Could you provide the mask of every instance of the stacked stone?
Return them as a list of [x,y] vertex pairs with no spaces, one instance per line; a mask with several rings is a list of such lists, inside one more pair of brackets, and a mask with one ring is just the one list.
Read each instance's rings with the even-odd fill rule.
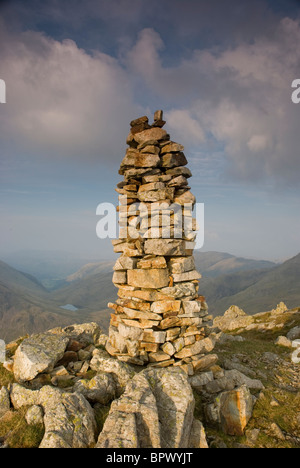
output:
[[115,311],[111,316],[108,341],[106,347],[109,353],[121,360],[133,364],[159,367],[180,366],[191,376],[200,367],[204,355],[213,350],[214,343],[207,333],[207,321],[209,320],[205,298],[198,293],[200,274],[196,271],[193,255],[197,231],[196,220],[191,216],[196,201],[187,182],[192,174],[188,168],[183,146],[173,141],[163,128],[164,124],[162,111],[157,111],[154,116],[154,123],[150,126],[147,117],[142,117],[131,122],[131,130],[127,139],[128,148],[119,172],[125,179],[117,185],[119,196],[119,218],[120,230],[119,239],[113,241],[114,251],[122,254],[118,259],[114,267],[113,282],[118,289],[118,301],[107,305]]

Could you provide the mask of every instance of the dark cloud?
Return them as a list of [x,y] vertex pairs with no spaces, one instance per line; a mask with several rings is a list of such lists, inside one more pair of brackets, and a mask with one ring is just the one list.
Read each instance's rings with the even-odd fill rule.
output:
[[298,177],[300,166],[297,147],[299,143],[298,131],[300,107],[291,102],[291,82],[299,74],[300,51],[293,47],[300,41],[300,22],[285,17],[274,28],[272,39],[265,35],[258,36],[255,41],[227,48],[217,53],[213,50],[194,50],[192,58],[182,60],[174,67],[165,67],[160,52],[164,46],[160,36],[154,30],[146,29],[140,35],[137,43],[128,54],[129,66],[141,77],[153,94],[160,96],[168,105],[169,111],[167,115],[169,127],[190,147],[208,145],[211,138],[224,145],[225,155],[228,161],[227,174],[236,180],[253,181],[261,179],[274,184],[298,185]]
[[58,0],[11,0],[4,9],[8,24],[17,26],[24,29],[42,30],[53,37],[60,40],[67,37],[73,39],[81,46],[88,48],[99,48],[104,52],[115,53],[122,39],[133,43],[142,29],[152,28],[158,31],[167,47],[168,52],[165,56],[165,60],[172,62],[179,55],[189,54],[189,48],[195,48],[195,42],[203,48],[215,46],[220,47],[225,47],[235,42],[252,40],[261,33],[272,35],[273,26],[281,16],[288,15],[292,17],[299,14],[296,0],[290,0],[226,0],[153,0],[149,3],[142,0],[69,0],[62,1]]
[[[289,18],[280,18],[283,7],[276,1],[277,9],[271,9],[270,2],[230,0],[208,2],[171,0],[144,2],[137,0],[96,0],[59,2],[54,0],[42,3],[34,0],[25,3],[15,0],[6,10],[4,18],[8,18],[10,14],[19,20],[18,28],[8,31],[2,26],[0,58],[3,78],[7,84],[8,103],[0,117],[1,127],[4,131],[1,144],[7,151],[7,156],[20,149],[27,154],[45,157],[74,158],[85,161],[99,157],[108,162],[119,160],[128,128],[128,121],[141,113],[152,112],[158,108],[166,108],[169,128],[191,148],[201,147],[202,153],[215,143],[223,148],[227,164],[227,175],[238,180],[256,180],[263,177],[278,182],[296,184],[300,166],[298,155],[298,127],[300,106],[292,105],[290,84],[299,74],[300,53],[296,46],[300,40],[299,20]],[[104,53],[101,46],[97,47],[97,36],[101,44],[114,42],[117,53]],[[83,41],[94,45],[93,50],[81,47]],[[296,2],[288,1],[285,8],[291,8]],[[44,25],[48,35],[37,30]],[[26,26],[34,30],[23,32]]]

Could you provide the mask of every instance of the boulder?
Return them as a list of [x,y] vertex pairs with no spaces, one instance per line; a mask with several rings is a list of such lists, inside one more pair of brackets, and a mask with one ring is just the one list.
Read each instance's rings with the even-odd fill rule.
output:
[[204,427],[201,421],[194,419],[192,426],[191,431],[188,447],[191,448],[200,448],[209,449],[208,444],[206,439],[206,435]]
[[89,402],[96,403],[100,403],[103,405],[107,405],[110,401],[114,399],[116,395],[116,382],[112,374],[104,372],[100,372],[90,380],[84,379],[78,381],[74,386],[74,391],[83,395]]
[[202,389],[202,387],[206,385],[214,380],[214,377],[213,372],[203,372],[199,373],[190,377],[189,378],[189,382],[193,389],[198,390],[198,391]]
[[231,306],[224,314],[224,316],[218,317],[214,319],[213,325],[223,331],[232,331],[240,328],[244,328],[250,325],[254,322],[254,318],[252,316],[248,316],[243,310],[236,306]]
[[13,384],[10,397],[14,408],[18,409],[24,406],[29,406],[36,405],[42,408],[44,415],[45,434],[39,448],[87,448],[92,446],[95,442],[96,422],[92,408],[83,395],[76,392],[72,393],[68,393],[48,385],[44,386],[39,390],[30,390],[25,388],[19,384]]
[[96,421],[92,408],[83,395],[76,393],[67,393],[49,386],[44,386],[39,392],[39,401],[45,413],[44,417],[45,433],[39,448],[87,448],[92,446],[95,442]]
[[220,414],[221,426],[224,433],[230,435],[241,436],[244,434],[244,430],[248,423],[252,415],[253,409],[253,398],[248,388],[244,385],[232,391],[225,392],[220,395]]
[[272,315],[280,315],[288,311],[288,308],[284,302],[280,302],[275,309],[274,308],[271,312]]
[[201,372],[209,368],[215,364],[216,364],[218,360],[218,356],[215,354],[211,354],[201,357],[195,361],[194,362],[194,367],[195,371],[197,371]]
[[298,339],[300,339],[300,326],[296,326],[289,331],[287,335],[287,338],[292,341]]
[[181,448],[188,447],[193,423],[194,399],[192,391],[185,374],[178,370],[147,368],[132,379],[128,384],[122,397],[112,403],[111,409],[98,440],[97,448],[130,448],[134,447],[139,448]]
[[132,413],[124,412],[115,410],[117,411],[111,411],[106,420],[102,431],[99,437],[95,448],[119,448],[117,449],[126,448],[139,448],[136,416],[134,412]]
[[26,421],[28,425],[32,425],[43,424],[43,417],[44,415],[42,407],[38,405],[32,405],[27,411],[25,417]]
[[[78,341],[86,346],[90,344],[94,344],[96,345],[99,338],[103,332],[98,324],[94,322],[89,322],[91,323],[76,324],[66,327],[62,329],[61,334],[71,339]],[[52,332],[54,333],[54,329]]]
[[284,336],[280,336],[276,339],[275,343],[276,345],[285,347],[289,348],[292,348],[293,346],[292,342],[286,337]]
[[119,397],[123,393],[128,382],[134,377],[135,373],[134,369],[128,364],[120,361],[110,356],[107,352],[102,350],[96,349],[93,354],[93,357],[90,363],[91,369],[97,372],[104,372],[108,373],[112,375],[115,381],[116,385],[116,396]]
[[22,342],[17,349],[15,354],[13,370],[16,380],[20,382],[30,381],[34,379],[39,373],[52,371],[55,365],[63,356],[69,342],[69,338],[61,335],[55,335],[51,333],[40,333],[42,334],[33,335]]
[[128,384],[122,397],[112,403],[110,411],[98,440],[96,448],[156,448],[160,447],[160,439],[159,422],[155,399],[148,381],[144,375],[141,373],[135,376]]
[[247,377],[247,376],[235,369],[231,370],[225,371],[224,376],[214,380],[210,382],[205,386],[205,390],[210,394],[219,393],[223,391],[230,391],[237,387],[244,385],[251,389],[256,390],[263,390],[264,386],[261,381]]
[[17,410],[23,407],[24,406],[28,406],[39,405],[39,391],[37,390],[32,390],[28,389],[17,383],[13,383],[11,387],[10,393],[10,397],[13,407]]

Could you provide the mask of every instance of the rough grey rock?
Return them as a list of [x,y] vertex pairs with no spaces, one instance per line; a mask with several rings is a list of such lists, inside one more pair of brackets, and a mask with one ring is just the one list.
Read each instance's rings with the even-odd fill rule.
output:
[[164,370],[157,370],[149,368],[144,373],[151,384],[157,404],[159,419],[161,423],[161,446],[169,448],[183,448],[188,446],[191,427],[193,420],[193,415],[195,403],[192,390],[188,382],[187,376],[183,373]]
[[111,411],[105,422],[104,428],[99,437],[97,444],[95,448],[140,448],[139,443],[136,415],[137,414],[128,412],[115,410],[114,412]]
[[13,383],[11,387],[10,393],[10,397],[13,407],[17,410],[24,406],[28,406],[37,405],[39,404],[39,392],[40,391],[27,389],[21,385],[17,383]]
[[39,392],[39,404],[43,407],[45,414],[44,418],[45,430],[45,434],[39,448],[87,448],[95,443],[95,439],[96,423],[94,413],[90,405],[82,395],[77,393],[66,393],[49,386],[44,386]]
[[220,333],[218,336],[217,340],[219,344],[225,344],[229,342],[244,342],[245,340],[246,339],[238,335],[237,336],[228,334],[229,333]]
[[100,338],[103,332],[98,324],[94,322],[89,323],[71,325],[64,328],[56,328],[49,331],[49,333],[60,335],[65,337],[71,339],[78,341],[86,345],[92,344],[97,345]]
[[278,363],[276,362],[280,361],[280,357],[277,354],[269,352],[265,352],[262,357],[264,361],[268,362],[269,363]]
[[113,448],[117,447],[128,448],[136,447],[143,448],[179,448],[188,447],[193,422],[194,400],[192,390],[184,373],[176,370],[147,368],[130,380],[122,397],[112,403],[111,409],[98,440],[97,448]]
[[40,333],[42,334],[33,335],[22,342],[19,346],[15,354],[13,370],[16,380],[20,382],[31,381],[41,372],[52,371],[55,365],[63,356],[69,341],[69,338],[49,333]]
[[201,421],[194,419],[192,426],[191,431],[189,442],[189,448],[202,448],[209,449],[208,444],[206,439],[206,435],[204,427]]
[[43,424],[43,414],[44,416],[43,409],[38,405],[33,405],[28,409],[26,414],[25,417],[27,424],[30,425]]
[[261,390],[265,388],[261,381],[254,379],[249,378],[237,370],[233,370],[225,371],[225,376],[208,383],[205,387],[206,391],[211,394],[218,393],[225,391],[232,391],[235,387],[239,387],[245,385],[249,388],[255,390]]
[[300,326],[297,326],[293,328],[287,333],[287,339],[291,340],[292,341],[298,339],[300,339]]
[[160,447],[160,441],[159,422],[155,398],[151,390],[150,384],[144,375],[141,373],[135,376],[128,384],[123,395],[112,403],[110,411],[98,440],[96,448],[141,448]]
[[238,362],[233,361],[235,360],[225,359],[223,363],[224,368],[228,370],[233,370],[233,369],[237,370],[242,373],[247,375],[247,376],[252,378],[256,377],[256,372],[249,368],[244,365],[243,365]]
[[233,390],[220,393],[213,401],[213,402],[205,406],[205,415],[208,422],[219,427],[225,433],[231,435],[236,435],[240,436],[244,434],[244,430],[252,415],[253,409],[253,398],[248,388],[244,384],[242,386]]
[[251,316],[247,315],[243,310],[236,306],[231,306],[224,314],[224,316],[216,317],[213,322],[214,327],[216,327],[223,331],[232,331],[240,328],[244,328],[252,324],[255,319]]
[[102,350],[96,349],[93,354],[93,357],[90,363],[91,369],[97,372],[105,372],[113,375],[116,383],[116,392],[118,397],[123,393],[128,382],[134,377],[135,373],[133,367],[126,363],[120,361],[110,356],[107,352]]
[[80,380],[74,385],[74,389],[77,393],[81,393],[89,402],[96,403],[100,403],[105,405],[115,398],[117,391],[117,386],[115,378],[110,373],[100,372],[90,380],[84,379]]
[[222,430],[227,434],[241,436],[244,434],[244,430],[248,423],[252,415],[253,409],[253,401],[252,396],[248,388],[244,385],[232,391],[222,393],[220,397],[220,417]]
[[30,390],[23,387],[19,384],[13,384],[11,391],[11,400],[15,408],[18,409],[24,406],[34,405],[38,405],[43,409],[44,415],[45,434],[41,443],[40,448],[85,448],[89,447],[95,443],[95,436],[96,424],[93,410],[83,395],[76,393],[68,393],[56,388],[47,385],[38,390]]
[[193,389],[194,388],[196,390],[201,390],[202,387],[210,382],[212,382],[214,380],[214,376],[212,372],[201,372],[203,373],[196,374],[190,377],[189,378],[189,382]]

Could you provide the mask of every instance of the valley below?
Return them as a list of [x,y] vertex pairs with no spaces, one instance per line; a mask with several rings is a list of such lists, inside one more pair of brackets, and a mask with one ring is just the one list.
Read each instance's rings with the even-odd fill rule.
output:
[[[34,255],[32,262],[24,254],[19,257],[5,258],[6,262],[0,262],[0,338],[6,341],[13,340],[20,336],[44,331],[57,326],[66,326],[72,323],[96,322],[107,332],[111,314],[107,306],[108,302],[114,302],[117,297],[117,291],[112,282],[114,261],[93,261],[93,259],[71,257],[70,261],[61,255],[61,263],[57,257],[53,260],[49,257],[39,261]],[[300,270],[300,254],[280,264],[264,261],[236,257],[227,253],[195,251],[196,268],[201,274],[199,293],[206,298],[209,308],[209,313],[214,316],[221,315],[233,304],[243,308],[247,314],[251,315],[270,310],[283,300],[289,308],[297,307],[300,303],[300,290],[299,286]]]

